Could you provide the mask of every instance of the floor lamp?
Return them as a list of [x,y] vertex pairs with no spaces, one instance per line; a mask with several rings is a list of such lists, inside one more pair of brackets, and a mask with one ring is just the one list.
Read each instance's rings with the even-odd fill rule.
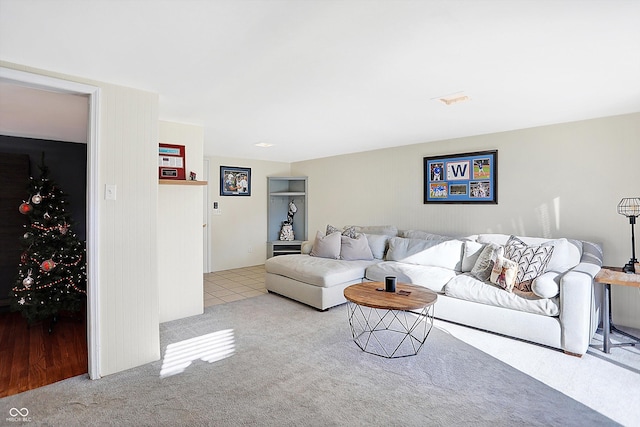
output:
[[636,217],[640,216],[640,198],[623,198],[617,206],[617,212],[622,215],[628,217],[631,227],[631,236],[632,256],[629,262],[623,268],[624,273],[635,273],[635,264],[638,263],[635,252],[635,241],[634,228],[636,221]]

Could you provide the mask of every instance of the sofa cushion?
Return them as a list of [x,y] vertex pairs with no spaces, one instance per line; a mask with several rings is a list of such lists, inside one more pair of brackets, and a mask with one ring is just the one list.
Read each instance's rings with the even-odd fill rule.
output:
[[518,264],[518,270],[515,284],[515,288],[525,292],[531,292],[531,282],[536,278],[545,272],[554,249],[553,245],[528,245],[515,236],[511,236],[507,242],[504,249],[504,256]]
[[425,231],[417,230],[406,230],[400,233],[400,237],[427,240],[449,240],[453,239],[453,237],[437,234],[433,234]]
[[484,281],[489,280],[495,261],[504,254],[504,249],[502,246],[492,243],[488,243],[484,245],[483,249],[470,273],[479,280]]
[[409,283],[423,286],[435,292],[442,293],[446,283],[457,275],[453,270],[446,268],[408,264],[392,261],[385,261],[370,266],[366,269],[365,278],[372,281],[377,281],[384,282],[385,276],[395,276],[400,283]]
[[457,271],[461,271],[463,244],[462,240],[450,240],[446,241],[413,239],[394,237],[389,240],[389,248],[386,256],[386,260],[391,261],[398,261],[404,263],[448,268]]
[[397,227],[389,225],[382,226],[351,226],[359,233],[369,234],[386,235],[394,237],[398,235],[398,231]]
[[314,257],[337,259],[340,257],[341,241],[341,235],[338,231],[325,236],[324,237],[320,231],[318,231],[312,247],[310,255]]
[[341,242],[340,257],[341,259],[350,261],[357,260],[372,260],[373,256],[366,237],[364,234],[360,234],[357,238],[352,238],[345,235],[341,235]]
[[444,291],[447,296],[479,303],[548,316],[558,316],[559,312],[559,301],[558,297],[550,298],[540,298],[534,294],[522,292],[514,289],[512,293],[506,292],[496,285],[478,280],[467,273],[463,273],[450,280],[446,285]]
[[363,279],[367,267],[379,261],[366,261],[362,260],[356,261],[349,261],[315,257],[309,255],[295,254],[293,255],[282,255],[270,258],[265,261],[265,268],[266,272],[283,276],[309,284],[322,287],[329,287],[345,283],[351,281]]
[[385,254],[387,247],[387,243],[390,237],[391,236],[386,235],[370,234],[365,234],[372,254],[375,259],[384,259]]

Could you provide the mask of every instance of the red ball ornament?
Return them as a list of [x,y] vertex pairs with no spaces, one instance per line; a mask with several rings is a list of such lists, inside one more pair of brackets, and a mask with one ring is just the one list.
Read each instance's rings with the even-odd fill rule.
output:
[[24,202],[26,203],[22,203],[19,207],[19,212],[26,215],[27,214],[32,211],[32,206],[28,203]]
[[43,261],[40,267],[42,271],[47,272],[51,271],[56,265],[56,263],[51,259]]
[[24,264],[28,261],[29,257],[29,254],[27,252],[23,252],[21,255],[21,263]]

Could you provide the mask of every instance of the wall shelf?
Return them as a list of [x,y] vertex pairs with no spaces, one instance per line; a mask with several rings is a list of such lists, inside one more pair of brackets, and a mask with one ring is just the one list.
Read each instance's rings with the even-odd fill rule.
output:
[[163,179],[159,179],[159,184],[164,185],[181,185],[202,186],[207,185],[207,181],[203,181],[183,180],[175,180]]
[[[269,196],[267,210],[267,258],[279,255],[301,253],[301,246],[303,241],[307,239],[307,177],[268,177],[268,192]],[[280,241],[279,236],[282,225],[282,222],[286,220],[290,201],[293,201],[297,207],[297,211],[293,218],[293,229],[296,241]]]

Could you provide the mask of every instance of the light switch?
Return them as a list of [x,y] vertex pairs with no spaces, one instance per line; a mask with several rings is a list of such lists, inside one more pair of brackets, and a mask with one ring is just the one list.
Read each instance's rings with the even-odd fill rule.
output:
[[106,184],[105,189],[105,200],[116,200],[117,185],[113,184]]

